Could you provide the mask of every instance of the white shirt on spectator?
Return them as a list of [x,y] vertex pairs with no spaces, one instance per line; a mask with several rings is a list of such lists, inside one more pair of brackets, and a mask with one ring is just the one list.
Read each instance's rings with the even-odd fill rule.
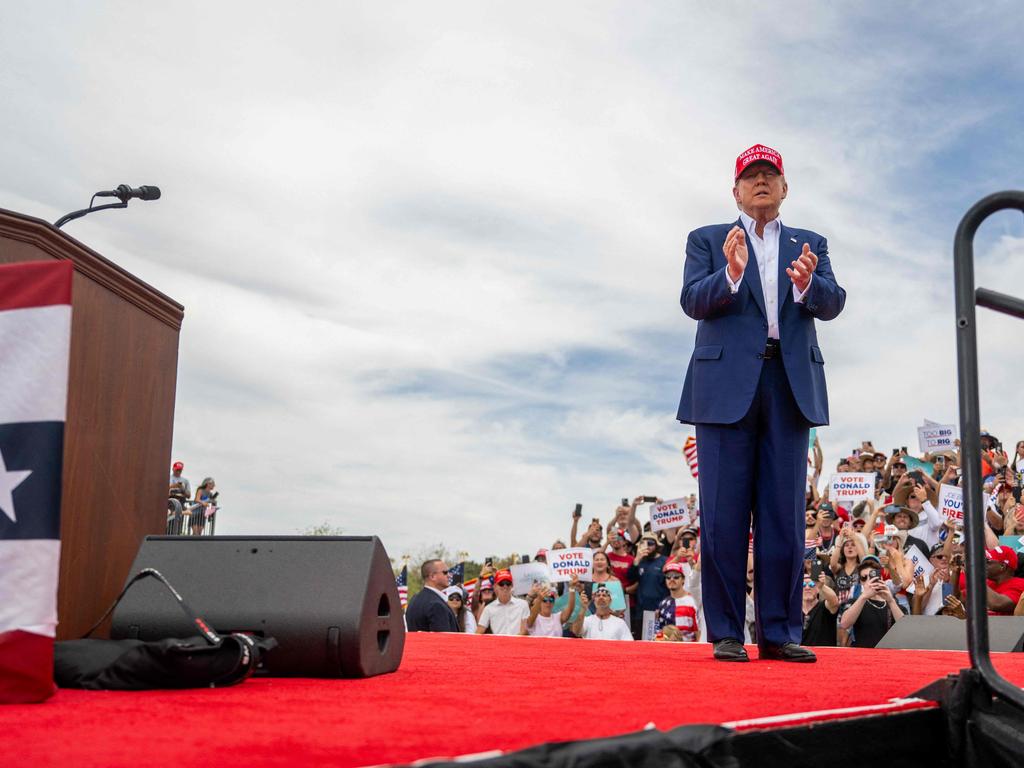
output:
[[563,637],[563,632],[561,618],[559,614],[554,614],[546,617],[539,614],[535,618],[533,627],[528,626],[528,617],[527,620],[527,631],[530,636],[538,636]]
[[925,501],[922,506],[922,512],[918,526],[908,532],[912,536],[920,539],[927,544],[929,548],[940,542],[939,534],[942,530],[943,518],[942,514],[934,507],[930,501]]
[[[758,237],[756,233],[756,223],[752,217],[741,211],[739,217],[749,236],[748,243],[753,250],[761,282],[768,328],[768,337],[779,340],[778,311],[778,277],[779,241],[781,234],[781,220],[777,217],[764,225],[763,237]],[[810,280],[804,292],[798,291],[795,284],[791,287],[795,303],[802,303],[810,286]],[[737,293],[744,276],[734,283],[726,270],[726,280],[732,293]],[[748,256],[751,249],[748,246]]]
[[477,622],[471,610],[467,610],[465,614],[465,626],[464,633],[471,634],[475,634],[477,627]]
[[610,615],[603,619],[594,614],[584,617],[582,635],[584,639],[613,640],[633,640],[629,627],[623,620],[614,615]]
[[479,618],[479,627],[490,628],[494,635],[520,635],[521,621],[529,617],[529,607],[525,600],[512,596],[508,603],[502,604],[499,600],[495,600],[485,606]]

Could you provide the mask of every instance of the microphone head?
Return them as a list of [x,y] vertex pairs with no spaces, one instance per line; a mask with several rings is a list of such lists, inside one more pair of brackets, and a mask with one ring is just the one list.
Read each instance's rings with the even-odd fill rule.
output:
[[143,185],[138,188],[139,194],[139,198],[146,201],[159,199],[161,196],[161,190],[156,186],[147,186]]

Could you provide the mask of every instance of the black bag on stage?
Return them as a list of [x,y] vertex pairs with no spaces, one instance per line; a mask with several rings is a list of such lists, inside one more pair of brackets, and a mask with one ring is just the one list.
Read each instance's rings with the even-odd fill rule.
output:
[[[107,612],[82,639],[56,642],[54,646],[54,678],[58,687],[109,690],[175,689],[234,685],[249,677],[260,662],[262,655],[277,645],[273,638],[260,638],[238,633],[221,636],[191,610],[181,597],[158,571],[147,567],[132,578]],[[153,576],[165,585],[199,632],[198,636],[184,639],[174,638],[157,641],[93,639],[88,637],[113,610],[133,584],[145,576]]]

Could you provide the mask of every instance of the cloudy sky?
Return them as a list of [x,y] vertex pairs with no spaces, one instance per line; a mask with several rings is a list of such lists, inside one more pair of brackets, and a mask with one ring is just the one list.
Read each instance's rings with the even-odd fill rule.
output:
[[[882,449],[915,444],[917,424],[956,419],[951,240],[959,217],[976,199],[994,190],[1023,187],[1022,15],[1016,3],[988,3],[984,9],[934,3],[790,4],[762,9],[748,3],[241,3],[34,2],[2,11],[0,206],[52,220],[118,183],[160,185],[164,198],[72,222],[64,229],[184,305],[173,450],[194,482],[212,474],[223,492],[222,533],[289,533],[325,521],[352,534],[377,533],[394,557],[439,541],[475,556],[530,551],[566,534],[574,502],[604,521],[621,495],[678,496],[696,489],[679,451],[689,430],[673,420],[696,326],[677,304],[686,233],[699,225],[732,220],[731,171],[737,152],[758,141],[783,152],[790,189],[782,220],[827,234],[835,273],[850,295],[843,316],[818,327],[830,386],[832,425],[820,431],[828,463],[866,438]],[[983,421],[1006,442],[1024,436],[1024,409],[1019,408],[1021,325],[983,313]],[[978,239],[978,285],[1024,293],[1024,217],[1004,212],[988,221]]]

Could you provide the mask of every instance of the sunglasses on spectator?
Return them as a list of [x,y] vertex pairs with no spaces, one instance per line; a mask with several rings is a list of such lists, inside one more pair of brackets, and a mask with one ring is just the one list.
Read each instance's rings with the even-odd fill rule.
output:
[[814,587],[815,583],[814,581],[809,579],[805,579],[803,583],[803,584],[805,588],[809,588]]
[[542,601],[546,603],[554,603],[556,598],[553,596],[547,596],[543,598],[542,597]]
[[668,579],[681,579],[682,575],[678,573],[667,573],[669,574],[665,574],[665,578]]
[[497,582],[496,586],[501,587],[510,587],[512,586],[512,582],[508,581],[500,581],[502,582]]
[[453,594],[448,597],[448,601],[461,601],[463,600],[462,596],[457,594]]

